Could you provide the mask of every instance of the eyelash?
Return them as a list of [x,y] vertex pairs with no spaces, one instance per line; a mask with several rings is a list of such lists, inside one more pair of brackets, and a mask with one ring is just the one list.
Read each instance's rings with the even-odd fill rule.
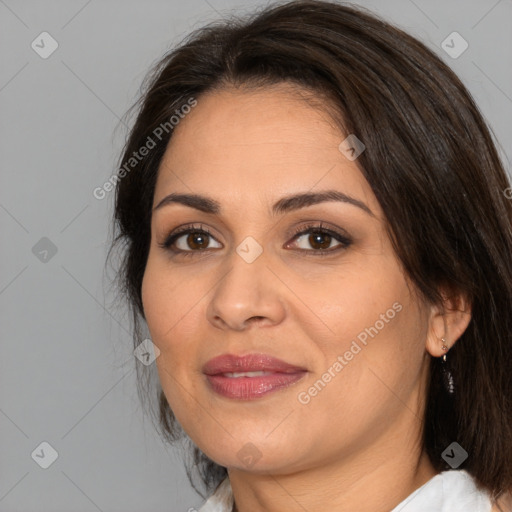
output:
[[[318,224],[309,224],[301,226],[295,230],[291,240],[294,240],[300,236],[308,234],[321,234],[331,236],[342,245],[329,249],[297,249],[302,252],[314,253],[315,256],[326,256],[347,248],[352,244],[352,240],[345,235],[330,229],[322,227],[322,223]],[[161,248],[186,257],[194,256],[194,253],[204,252],[208,249],[198,250],[189,250],[185,251],[180,249],[172,248],[172,246],[176,240],[185,234],[193,233],[206,235],[215,239],[211,233],[207,228],[200,225],[199,228],[192,226],[184,226],[169,235],[163,242],[158,244]]]

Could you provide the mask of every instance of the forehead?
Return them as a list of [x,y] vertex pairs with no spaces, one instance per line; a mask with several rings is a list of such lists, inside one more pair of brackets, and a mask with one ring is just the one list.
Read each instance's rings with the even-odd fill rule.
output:
[[[376,205],[371,190],[355,161],[349,161],[339,149],[339,145],[346,137],[326,111],[304,100],[289,86],[281,85],[269,88],[252,90],[225,89],[205,94],[197,99],[197,106],[181,120],[175,128],[161,163],[155,193],[155,205],[164,194],[178,190],[185,193],[202,193],[228,201],[235,197],[245,202],[277,196],[319,189],[335,188]],[[321,104],[317,97],[315,103]]]

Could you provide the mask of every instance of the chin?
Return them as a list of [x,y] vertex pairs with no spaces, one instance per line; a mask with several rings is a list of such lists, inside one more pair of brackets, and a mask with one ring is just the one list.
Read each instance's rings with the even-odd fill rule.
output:
[[212,450],[202,450],[206,455],[216,463],[229,469],[234,470],[255,473],[269,473],[273,474],[286,473],[299,467],[301,463],[296,459],[299,455],[295,446],[285,446],[281,443],[277,443],[281,449],[277,450],[275,445],[267,440],[262,436],[261,441],[256,440],[239,443],[234,441],[222,446],[221,450],[218,445]]

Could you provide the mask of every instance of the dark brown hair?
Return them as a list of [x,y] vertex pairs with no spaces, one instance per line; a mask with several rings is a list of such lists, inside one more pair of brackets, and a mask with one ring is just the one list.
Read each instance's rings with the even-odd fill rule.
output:
[[[431,357],[429,387],[424,420],[424,446],[436,471],[450,470],[440,454],[455,440],[470,454],[460,468],[468,471],[496,499],[512,488],[512,205],[503,192],[510,186],[489,130],[472,97],[451,69],[421,42],[359,7],[309,0],[271,6],[246,18],[235,18],[198,29],[159,61],[143,83],[135,122],[124,147],[119,166],[126,170],[117,182],[114,225],[118,233],[110,249],[123,240],[124,250],[117,285],[131,307],[135,346],[143,340],[140,329],[144,315],[140,290],[151,240],[150,223],[153,197],[158,168],[173,130],[168,131],[143,158],[132,168],[126,164],[157,129],[193,98],[200,103],[202,93],[227,86],[263,87],[286,82],[317,93],[328,113],[338,112],[341,132],[355,134],[367,147],[357,161],[383,210],[396,254],[414,285],[426,302],[442,304],[441,288],[465,296],[472,306],[472,319],[466,331],[450,351],[448,361],[457,391],[452,399],[442,384],[441,359]],[[210,491],[227,475],[226,470],[209,459],[192,444],[193,466]],[[184,435],[157,383],[158,419],[162,435],[171,442]],[[140,396],[145,402],[152,389],[144,387],[141,374]]]

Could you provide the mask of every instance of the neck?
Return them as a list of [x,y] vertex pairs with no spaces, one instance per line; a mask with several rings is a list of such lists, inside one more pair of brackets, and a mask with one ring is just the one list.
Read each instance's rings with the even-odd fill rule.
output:
[[234,469],[228,470],[231,485],[236,505],[235,512],[300,512],[318,510],[330,510],[338,512],[374,512],[393,509],[414,491],[437,474],[428,457],[421,449],[421,443],[410,436],[410,430],[398,428],[393,436],[387,436],[387,444],[384,448],[382,439],[377,439],[361,453],[348,458],[336,453],[333,459],[320,466],[297,472],[284,474],[256,474]]

